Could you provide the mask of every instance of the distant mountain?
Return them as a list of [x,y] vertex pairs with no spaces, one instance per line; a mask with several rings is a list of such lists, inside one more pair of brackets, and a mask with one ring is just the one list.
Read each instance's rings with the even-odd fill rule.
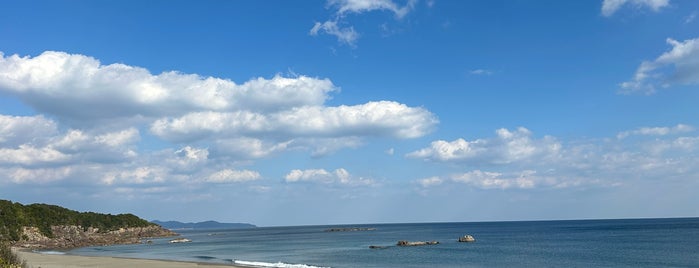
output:
[[155,220],[151,222],[159,225],[165,228],[173,230],[174,229],[230,229],[251,228],[255,228],[256,226],[251,224],[243,223],[222,223],[215,221],[208,221],[193,223],[185,223],[177,221],[161,221]]

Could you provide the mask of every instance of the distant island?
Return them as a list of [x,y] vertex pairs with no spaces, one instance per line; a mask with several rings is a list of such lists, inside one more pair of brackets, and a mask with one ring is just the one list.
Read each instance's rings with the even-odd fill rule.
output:
[[54,205],[44,204],[35,204],[25,205],[5,200],[0,200],[0,243],[9,243],[14,246],[29,248],[51,248],[56,249],[103,245],[140,243],[143,239],[151,237],[161,237],[176,236],[177,234],[158,225],[147,221],[132,214],[121,214],[115,215],[90,212],[80,212]]
[[223,223],[215,221],[208,221],[192,223],[193,222],[185,223],[177,221],[162,221],[154,220],[150,223],[154,223],[163,227],[171,230],[184,229],[232,229],[253,228],[258,227],[254,225],[246,223]]

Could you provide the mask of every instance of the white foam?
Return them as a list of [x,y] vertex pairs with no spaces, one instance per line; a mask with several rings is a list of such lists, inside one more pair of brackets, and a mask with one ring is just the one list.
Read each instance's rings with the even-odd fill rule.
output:
[[303,264],[290,264],[281,262],[273,263],[250,261],[235,260],[234,263],[237,264],[247,266],[255,267],[259,267],[284,268],[330,268],[328,267],[322,267]]
[[65,252],[55,251],[33,251],[33,252],[41,254],[52,255],[63,255],[67,254]]

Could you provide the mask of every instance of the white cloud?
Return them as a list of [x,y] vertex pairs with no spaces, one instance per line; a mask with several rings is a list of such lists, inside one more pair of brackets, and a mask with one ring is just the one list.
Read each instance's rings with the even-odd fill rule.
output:
[[257,78],[240,85],[230,80],[175,72],[165,72],[155,76],[143,68],[119,64],[102,65],[97,59],[82,55],[51,51],[47,51],[36,57],[22,57],[15,55],[6,57],[0,52],[0,90],[17,96],[39,110],[77,121],[122,117],[145,116],[173,116],[198,111],[237,111],[242,110],[259,111],[280,110],[309,105],[321,105],[328,97],[328,93],[339,90],[327,79],[320,79],[303,76],[288,78],[277,75],[271,79]]
[[7,148],[0,148],[0,165],[21,165],[26,166],[58,164],[68,162],[71,158],[70,156],[62,153],[61,152],[51,148],[38,148],[24,144],[15,149]]
[[390,0],[328,0],[328,6],[336,6],[338,15],[342,15],[348,13],[358,13],[356,14],[372,11],[381,10],[385,10],[393,12],[397,18],[402,18],[414,8],[416,0],[410,0],[402,7]]
[[139,131],[134,128],[129,128],[129,129],[101,134],[93,135],[86,133],[80,130],[70,130],[63,136],[58,138],[52,142],[52,146],[66,152],[84,152],[88,150],[103,150],[107,148],[112,148],[119,149],[126,145],[132,144],[139,140]]
[[327,138],[307,138],[295,139],[292,144],[296,148],[304,150],[311,150],[311,157],[322,157],[333,153],[341,149],[348,148],[355,148],[359,147],[364,144],[361,138],[350,136],[351,137]]
[[418,180],[418,183],[423,187],[429,187],[439,185],[443,183],[443,180],[436,176],[432,176],[434,177],[425,178]]
[[657,156],[661,156],[664,154],[674,155],[675,156],[682,155],[681,152],[692,152],[699,151],[699,137],[678,137],[671,140],[655,140],[647,143],[642,146],[648,151],[650,155]]
[[467,141],[463,139],[458,139],[451,142],[440,140],[432,142],[430,147],[409,153],[405,156],[412,158],[421,158],[426,160],[439,161],[456,161],[501,164],[516,162],[536,161],[539,159],[550,157],[556,157],[559,152],[561,145],[555,138],[547,136],[541,139],[532,139],[530,131],[525,128],[519,128],[513,132],[503,128],[496,131],[497,137],[486,139],[479,139],[472,141]]
[[415,6],[417,0],[408,0],[405,5],[401,6],[390,0],[328,0],[328,6],[336,10],[334,14],[335,18],[324,22],[316,22],[309,32],[310,35],[315,36],[322,32],[331,35],[336,36],[339,42],[355,47],[357,39],[359,38],[359,33],[355,31],[353,26],[343,27],[337,24],[344,24],[348,13],[359,14],[374,11],[389,11],[393,13],[398,20],[407,15]]
[[285,137],[335,137],[358,136],[378,136],[402,138],[414,138],[422,136],[430,132],[438,121],[430,112],[422,108],[413,108],[399,103],[387,101],[365,103],[361,105],[332,107],[306,106],[287,111],[269,114],[261,114],[244,111],[231,113],[209,112],[203,112],[191,113],[179,118],[160,119],[151,125],[151,132],[162,138],[175,141],[184,141],[214,136],[278,135]]
[[290,183],[301,182],[313,182],[327,184],[337,184],[351,186],[365,186],[374,184],[373,180],[365,178],[352,176],[348,171],[342,168],[339,168],[332,172],[322,169],[310,169],[302,170],[296,169],[289,172],[285,177],[285,181]]
[[638,8],[645,7],[650,9],[656,12],[660,10],[660,9],[669,5],[669,0],[604,0],[601,9],[602,15],[607,16],[607,17],[613,15],[617,11],[624,5],[632,5]]
[[642,135],[661,136],[673,134],[677,134],[690,132],[695,129],[691,126],[683,124],[679,124],[673,127],[645,127],[634,130],[628,131],[624,131],[617,134],[617,139],[623,139],[630,136],[635,135]]
[[10,116],[0,115],[2,130],[0,130],[0,166],[5,167],[1,172],[16,183],[22,183],[33,182],[40,183],[65,179],[70,175],[74,175],[78,179],[83,177],[87,178],[94,172],[100,172],[104,170],[100,165],[111,165],[117,163],[125,163],[138,157],[136,151],[135,144],[139,139],[138,129],[132,128],[107,132],[86,132],[81,130],[71,129],[63,131],[58,131],[58,123],[42,116]]
[[322,23],[318,22],[317,21],[309,33],[310,35],[315,36],[319,33],[324,33],[336,36],[339,42],[352,46],[355,46],[356,42],[359,37],[359,35],[352,26],[343,28],[338,26],[336,21],[326,21]]
[[408,157],[415,158],[419,158],[432,159],[442,161],[447,161],[465,159],[473,158],[485,152],[484,148],[479,148],[481,143],[482,144],[486,142],[483,140],[477,140],[470,142],[460,138],[451,142],[448,142],[443,140],[439,140],[432,142],[430,147],[426,148],[407,154]]
[[679,137],[672,142],[673,146],[677,148],[680,148],[687,151],[695,151],[699,150],[699,137]]
[[[683,136],[693,131],[693,127],[681,123],[671,127],[644,127],[633,130],[620,132],[615,139],[585,140],[573,140],[565,147],[554,138],[532,139],[529,132],[524,129],[513,131],[503,129],[497,130],[497,137],[472,141],[458,139],[452,142],[434,141],[430,147],[408,154],[408,156],[438,162],[455,163],[446,166],[455,169],[460,169],[466,166],[470,171],[452,175],[450,182],[463,183],[475,188],[488,189],[552,189],[576,187],[613,187],[637,184],[641,181],[681,180],[699,175],[699,160],[695,157],[699,150],[699,136]],[[417,181],[424,186],[430,186],[437,182],[447,182],[442,175]],[[624,139],[632,135],[638,135],[633,139]]]
[[107,162],[119,162],[135,158],[138,154],[136,151],[135,144],[140,138],[139,130],[133,128],[123,130],[103,133],[87,133],[83,131],[74,129],[69,130],[64,134],[52,138],[47,142],[45,146],[51,149],[55,149],[65,154],[72,155],[75,161],[82,161],[102,163]]
[[34,169],[22,168],[16,168],[8,169],[4,170],[0,169],[0,173],[1,172],[8,175],[12,182],[20,184],[25,183],[44,183],[63,180],[67,178],[73,174],[73,167],[58,167],[56,168],[38,168]]
[[205,168],[209,162],[209,150],[206,148],[198,148],[190,146],[186,146],[178,150],[174,150],[168,149],[150,156],[152,158],[158,158],[158,164],[163,164],[171,168],[175,172],[188,174]]
[[651,94],[655,93],[658,87],[666,88],[675,85],[692,85],[699,84],[699,39],[690,39],[681,42],[668,38],[667,43],[672,45],[672,49],[664,53],[653,61],[645,61],[640,64],[632,80],[621,83],[621,93],[638,93]]
[[470,172],[464,173],[453,177],[452,179],[457,182],[468,184],[480,188],[487,189],[496,188],[500,189],[517,188],[527,189],[534,187],[536,183],[533,179],[529,177],[535,173],[534,171],[526,171],[515,178],[502,178],[502,173],[492,172],[484,172],[479,170],[475,170]]
[[313,181],[328,183],[333,181],[332,174],[324,169],[310,169],[302,170],[296,169],[291,171],[284,177],[287,182]]
[[102,182],[107,185],[118,184],[157,184],[166,182],[169,174],[168,170],[166,168],[154,166],[153,167],[147,166],[142,166],[131,170],[115,171],[106,173],[102,178]]
[[16,146],[27,143],[34,143],[38,140],[44,139],[56,134],[57,130],[57,126],[55,122],[40,115],[36,116],[15,116],[1,115],[0,113],[0,146]]
[[207,149],[203,149],[195,148],[189,146],[185,146],[185,147],[181,149],[176,151],[175,154],[183,156],[186,159],[191,161],[198,162],[207,160],[208,156],[209,153]]
[[[330,80],[303,76],[263,78],[255,78],[239,85],[227,79],[172,72],[153,74],[143,68],[120,64],[103,65],[96,59],[87,56],[49,51],[35,57],[5,56],[0,54],[0,92],[7,96],[14,96],[44,115],[28,116],[0,115],[0,175],[0,184],[40,184],[60,181],[61,185],[88,188],[93,195],[112,194],[128,198],[196,196],[207,187],[207,183],[233,183],[258,180],[262,177],[257,171],[225,168],[240,163],[255,165],[250,159],[258,159],[288,151],[307,152],[314,157],[330,154],[341,149],[363,146],[371,137],[407,139],[421,137],[432,131],[438,122],[437,118],[428,110],[391,101],[373,101],[355,105],[326,106],[325,102],[331,98],[330,94],[341,91]],[[302,171],[301,181],[322,181],[335,186],[376,186],[372,179],[355,176],[341,168],[327,172],[327,178],[309,171]],[[242,190],[270,192],[273,186],[250,186]],[[162,140],[178,142],[173,144]]]
[[614,186],[614,183],[605,182],[595,178],[579,178],[568,175],[558,174],[540,174],[534,170],[513,171],[506,174],[498,172],[492,172],[477,170],[454,175],[450,178],[454,182],[469,185],[469,186],[482,189],[527,189],[544,188],[555,189],[595,185]]
[[242,137],[240,138],[225,138],[217,140],[211,150],[215,155],[224,155],[234,157],[240,159],[257,159],[266,157],[288,151],[305,151],[310,152],[310,157],[323,157],[345,148],[356,148],[365,144],[360,137],[316,138],[295,138],[278,142],[262,140],[254,138]]
[[225,169],[214,173],[210,175],[204,179],[205,182],[218,183],[234,183],[241,182],[252,181],[260,179],[260,175],[257,171],[245,170],[239,170]]
[[[373,101],[358,105],[329,107],[325,105],[331,93],[340,91],[330,80],[296,75],[291,78],[276,76],[270,79],[256,78],[241,84],[225,79],[173,72],[165,72],[155,76],[143,68],[120,64],[103,65],[96,59],[84,55],[47,51],[36,57],[5,56],[0,54],[0,91],[16,96],[37,109],[56,117],[57,122],[41,116],[25,117],[0,115],[0,148],[16,150],[19,145],[26,144],[26,148],[56,150],[64,154],[77,155],[74,161],[112,162],[132,159],[138,155],[137,141],[142,137],[137,129],[150,125],[150,132],[161,139],[181,143],[198,143],[197,146],[217,146],[212,152],[247,158],[260,158],[292,148],[309,151],[314,157],[326,155],[343,148],[353,148],[364,144],[364,139],[370,137],[415,138],[429,133],[438,122],[435,116],[424,108],[407,106],[393,101]],[[59,125],[70,128],[64,134],[58,133]]]
[[221,155],[228,155],[248,159],[254,159],[263,158],[275,153],[281,152],[288,149],[292,141],[276,142],[271,142],[259,139],[246,137],[239,137],[235,138],[225,138],[216,140],[215,145],[211,151]]
[[468,72],[472,75],[492,75],[493,73],[493,71],[485,69],[475,69]]

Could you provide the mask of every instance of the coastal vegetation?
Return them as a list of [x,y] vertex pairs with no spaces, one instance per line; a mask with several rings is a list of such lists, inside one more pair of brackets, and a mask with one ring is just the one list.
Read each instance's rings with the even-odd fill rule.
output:
[[86,230],[91,227],[98,229],[98,232],[107,232],[117,230],[121,228],[154,226],[155,225],[132,214],[123,214],[115,215],[90,212],[79,212],[55,205],[41,204],[22,205],[22,204],[5,200],[0,200],[0,241],[18,241],[27,237],[22,237],[22,227],[36,227],[41,234],[49,238],[54,238],[52,226],[79,226]]
[[9,243],[5,242],[0,242],[0,268],[22,268],[26,267],[26,263],[22,262],[17,255],[14,254],[11,249]]
[[[100,245],[127,244],[140,243],[143,238],[176,236],[177,234],[158,225],[147,221],[132,214],[121,214],[115,215],[90,212],[80,212],[54,205],[44,204],[35,204],[27,205],[0,199],[0,242],[14,247],[35,248],[70,248]],[[6,261],[10,259],[2,257]]]

